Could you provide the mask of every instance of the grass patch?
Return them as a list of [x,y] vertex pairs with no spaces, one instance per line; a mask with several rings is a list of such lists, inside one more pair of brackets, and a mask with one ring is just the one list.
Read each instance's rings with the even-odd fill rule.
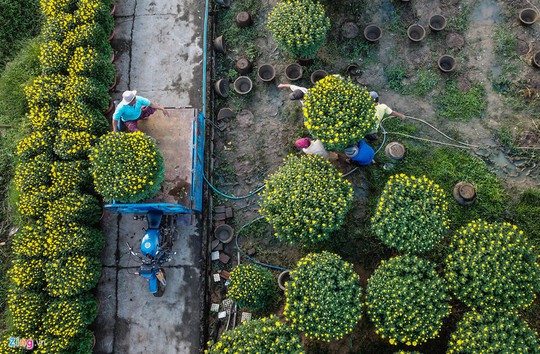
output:
[[408,86],[406,92],[418,97],[424,97],[428,95],[439,83],[439,75],[432,70],[420,70],[417,74],[415,79],[413,83]]
[[397,65],[393,66],[388,66],[385,68],[385,72],[387,80],[387,87],[391,89],[400,93],[404,93],[404,89],[403,82],[406,76],[406,68],[402,65]]
[[255,22],[257,22],[261,2],[253,0],[246,1],[235,1],[229,9],[219,9],[217,23],[218,23],[216,36],[222,35],[225,39],[225,44],[229,50],[233,47],[237,55],[244,57],[251,61],[257,58],[259,54],[258,50],[254,43],[259,35],[257,31],[257,26],[254,25],[243,28],[238,27],[236,23],[236,17],[239,12],[246,11],[250,14]]
[[538,247],[540,247],[540,188],[526,190],[522,193],[516,206],[512,211],[513,212],[512,219],[516,225],[520,227],[534,244]]
[[448,81],[446,84],[446,90],[444,91],[436,97],[436,105],[438,109],[438,117],[451,120],[468,121],[473,118],[481,117],[484,113],[487,106],[487,101],[485,88],[480,84],[474,84],[471,89],[466,92],[462,92],[459,90],[455,81]]

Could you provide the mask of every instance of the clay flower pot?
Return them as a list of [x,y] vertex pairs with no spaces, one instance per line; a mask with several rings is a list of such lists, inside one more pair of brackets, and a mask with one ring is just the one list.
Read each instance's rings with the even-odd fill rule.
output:
[[291,81],[295,81],[301,78],[303,74],[303,70],[301,65],[294,63],[288,65],[285,70],[285,74],[287,78]]
[[234,82],[234,89],[238,94],[243,95],[247,94],[251,91],[253,86],[252,82],[250,78],[246,76],[239,76]]
[[446,27],[447,21],[445,17],[441,15],[437,14],[433,15],[429,18],[429,26],[431,30],[436,32],[442,30]]
[[215,82],[214,87],[215,90],[218,95],[223,98],[228,97],[229,89],[229,80],[225,78],[224,78]]
[[114,63],[114,62],[116,58],[114,52],[113,52],[111,56],[110,62],[113,63]]
[[317,70],[313,72],[310,77],[312,83],[314,84],[318,81],[327,76],[328,76],[328,72],[327,72],[324,70]]
[[409,26],[407,30],[407,34],[410,40],[416,42],[418,42],[424,39],[425,37],[426,32],[423,26],[416,24],[412,24],[414,25]]
[[113,89],[116,87],[118,79],[116,74],[114,77],[114,80],[112,84],[108,87],[109,91],[115,90]]
[[469,205],[473,203],[476,198],[476,192],[475,187],[471,184],[467,182],[461,181],[455,185],[452,193],[455,200],[461,205]]
[[104,113],[104,115],[107,115],[114,111],[115,107],[114,101],[112,100],[110,100],[109,107],[107,109]]
[[235,70],[242,75],[245,75],[251,72],[253,68],[252,63],[248,60],[244,58],[242,58],[238,60],[235,65]]
[[526,8],[521,10],[519,14],[519,18],[522,24],[525,25],[532,25],[538,18],[538,12],[533,8]]
[[353,39],[359,36],[359,29],[357,25],[353,22],[348,21],[344,23],[341,28],[341,33],[344,38],[349,39]]
[[225,54],[226,54],[226,49],[225,42],[223,36],[217,36],[213,41],[213,46],[215,51],[218,52]]
[[456,66],[456,62],[455,58],[449,55],[442,55],[438,60],[438,66],[440,70],[447,73],[452,72],[455,70]]
[[535,67],[540,68],[540,51],[537,51],[534,55],[532,61],[534,66],[537,66]]
[[265,82],[269,82],[273,80],[275,77],[275,70],[273,66],[269,64],[262,64],[258,69],[258,76],[261,80]]
[[236,19],[236,23],[238,27],[243,28],[251,26],[253,23],[253,21],[250,14],[247,12],[243,11],[238,13]]
[[220,109],[217,116],[217,120],[219,121],[226,118],[230,118],[234,116],[235,115],[234,111],[230,108],[226,107]]
[[366,26],[364,30],[364,37],[370,42],[375,42],[379,40],[382,36],[382,31],[380,27],[374,24],[369,24],[371,25]]
[[406,151],[404,146],[401,144],[397,142],[391,142],[386,146],[385,151],[385,153],[387,157],[394,161],[398,161],[403,159],[405,155]]
[[285,291],[285,283],[289,281],[290,279],[290,270],[286,270],[279,274],[278,279],[278,285],[281,290]]
[[226,224],[223,224],[219,226],[214,230],[214,234],[215,238],[225,244],[231,242],[234,237],[234,230],[231,226]]
[[108,41],[110,42],[114,39],[115,35],[115,29],[113,29],[113,30],[109,37],[108,36]]
[[345,73],[348,76],[353,76],[360,75],[359,65],[354,63],[352,63],[347,66]]

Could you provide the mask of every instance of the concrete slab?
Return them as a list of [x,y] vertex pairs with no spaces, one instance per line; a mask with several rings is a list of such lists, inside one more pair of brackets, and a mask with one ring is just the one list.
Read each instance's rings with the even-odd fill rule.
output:
[[118,273],[118,297],[126,300],[119,301],[115,334],[116,339],[114,347],[114,353],[164,353],[197,353],[199,344],[199,325],[193,325],[193,319],[198,319],[198,295],[197,291],[200,273],[196,267],[183,267],[179,268],[165,268],[168,285],[164,295],[160,298],[156,298],[148,292],[148,287],[144,279],[136,279],[124,269]]
[[137,1],[115,1],[116,9],[115,15],[115,20],[118,21],[121,17],[128,16],[133,16],[135,12],[135,8],[137,3]]
[[132,40],[132,52],[130,72],[130,88],[149,93],[153,91],[169,91],[168,95],[162,97],[158,100],[151,96],[147,98],[156,100],[161,106],[173,106],[178,107],[191,105],[196,107],[200,102],[191,102],[189,92],[192,87],[200,88],[201,84],[200,76],[193,75],[200,69],[202,58],[202,49],[199,43],[201,32],[191,23],[180,19],[173,15],[137,16],[135,17]]
[[117,300],[116,291],[116,268],[104,267],[102,273],[97,289],[97,296],[99,300],[98,316],[92,327],[96,337],[96,345],[94,349],[94,354],[112,353],[113,351],[115,321],[116,317],[116,304]]
[[105,245],[103,251],[102,249],[101,257],[102,265],[112,267],[116,266],[116,254],[117,244],[118,218],[119,214],[106,210],[104,210],[100,223],[102,230],[106,230],[105,235]]

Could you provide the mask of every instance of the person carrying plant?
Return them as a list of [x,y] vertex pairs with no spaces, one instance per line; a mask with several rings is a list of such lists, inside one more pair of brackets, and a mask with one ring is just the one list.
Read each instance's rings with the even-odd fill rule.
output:
[[333,152],[328,152],[320,140],[312,140],[308,138],[301,138],[296,141],[295,144],[296,147],[302,149],[303,152],[307,154],[314,154],[319,155],[326,159],[330,161],[334,161],[338,159],[337,153]]
[[362,139],[358,144],[349,146],[344,149],[345,155],[347,156],[346,163],[354,163],[359,165],[364,166],[377,163],[373,160],[375,153],[372,147],[368,145],[366,141]]
[[294,85],[290,84],[280,84],[279,83],[278,88],[282,89],[283,88],[290,88],[293,92],[289,95],[289,99],[292,100],[300,100],[300,102],[303,106],[303,103],[302,98],[308,93],[308,89],[307,88]]
[[138,125],[137,123],[139,119],[146,119],[155,112],[156,109],[161,111],[168,117],[168,112],[162,107],[141,96],[136,96],[137,90],[132,91],[125,91],[122,95],[122,100],[116,107],[113,117],[112,125],[113,127],[113,132],[120,130],[120,121],[124,122],[129,132],[134,132],[139,131]]
[[381,122],[384,117],[390,115],[401,118],[403,122],[406,120],[406,116],[403,114],[393,110],[385,104],[379,103],[379,96],[377,92],[371,90],[370,96],[375,100],[376,104],[375,108],[376,112],[377,121],[375,129],[364,136],[370,143],[378,139],[377,131],[378,131]]

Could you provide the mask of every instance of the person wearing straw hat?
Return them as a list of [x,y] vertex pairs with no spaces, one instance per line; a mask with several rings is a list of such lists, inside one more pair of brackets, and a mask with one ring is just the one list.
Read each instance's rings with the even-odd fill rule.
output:
[[365,140],[361,140],[358,144],[352,145],[345,148],[344,152],[347,157],[346,162],[349,163],[354,163],[359,165],[364,166],[376,163],[374,159],[375,153],[373,149]]
[[112,126],[113,124],[113,131],[116,132],[120,129],[120,121],[124,122],[129,132],[139,131],[137,121],[140,119],[146,119],[155,112],[156,109],[161,111],[168,117],[168,112],[162,107],[141,96],[136,96],[137,90],[131,91],[124,91],[122,95],[122,100],[116,107],[113,117]]
[[377,120],[376,126],[374,130],[365,135],[365,137],[368,141],[372,142],[378,139],[377,132],[381,123],[381,122],[384,117],[389,115],[401,118],[403,122],[406,120],[406,116],[399,112],[393,110],[385,104],[379,103],[379,96],[377,92],[371,90],[370,95],[375,101],[376,105],[375,107],[376,111],[375,113]]
[[295,146],[300,149],[307,154],[314,154],[319,155],[328,160],[333,161],[337,160],[339,158],[335,152],[328,152],[320,140],[312,140],[308,138],[302,138],[295,141]]

